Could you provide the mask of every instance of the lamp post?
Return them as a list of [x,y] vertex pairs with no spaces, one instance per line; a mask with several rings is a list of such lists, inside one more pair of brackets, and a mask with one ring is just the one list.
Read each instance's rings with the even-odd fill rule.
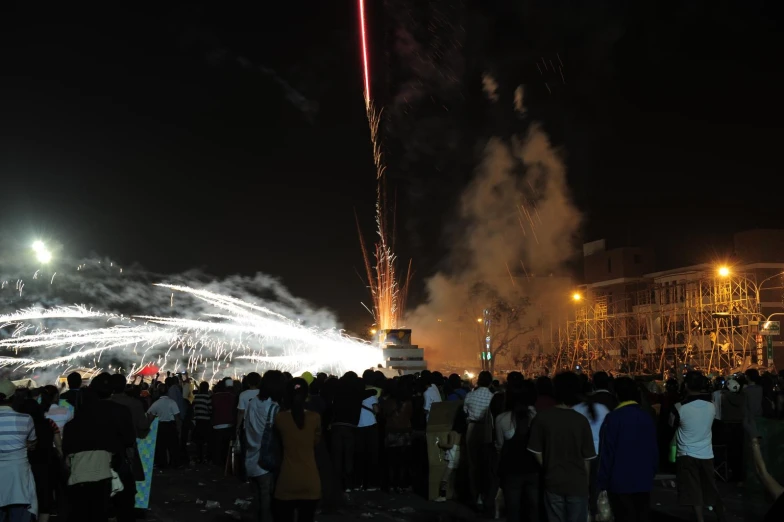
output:
[[[761,282],[757,283],[745,276],[737,274],[735,276],[743,279],[752,284],[755,294],[756,311],[752,314],[760,317],[765,317],[762,313],[762,307],[760,294],[765,283],[777,277],[784,276],[784,272],[780,272],[763,279]],[[732,273],[731,269],[725,265],[718,268],[717,272],[720,277],[725,278],[729,277]],[[765,320],[766,324],[772,317],[784,315],[784,312],[776,312],[769,315]],[[768,360],[768,365],[772,364],[772,360]],[[744,346],[744,360],[745,358],[745,344]],[[772,359],[772,352],[770,357],[768,359]]]
[[[590,307],[589,303],[585,303],[586,311],[584,319],[585,341],[585,347],[588,371],[591,372],[592,366],[590,354],[590,346],[588,318],[588,311]],[[583,295],[576,290],[571,296],[572,301],[576,304],[578,304],[584,301]],[[579,340],[576,335],[575,342],[578,344],[575,347],[575,354],[579,348]],[[576,312],[575,317],[575,324],[579,323],[579,318]]]
[[[777,277],[784,276],[784,272],[780,272],[764,279],[759,283],[757,283],[745,276],[737,274],[734,276],[744,279],[751,284],[755,292],[755,296],[758,314],[761,310],[761,306],[760,295],[763,285],[767,282]],[[726,266],[720,266],[717,271],[718,275],[722,278],[726,278],[733,274],[730,268]]]

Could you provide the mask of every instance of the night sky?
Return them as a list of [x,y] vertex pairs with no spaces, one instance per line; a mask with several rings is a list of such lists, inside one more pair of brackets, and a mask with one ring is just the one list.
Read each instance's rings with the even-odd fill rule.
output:
[[[355,3],[312,1],[238,5],[158,3],[153,7],[116,5],[37,7],[28,2],[4,3],[0,10],[0,154],[2,235],[56,237],[74,257],[95,253],[164,273],[200,267],[216,275],[262,272],[279,276],[294,294],[335,310],[346,325],[358,329],[368,318],[359,303],[368,299],[357,273],[362,267],[354,213],[372,240],[375,181],[363,101]],[[606,237],[614,244],[639,243],[656,245],[661,264],[702,261],[707,252],[723,250],[722,236],[747,227],[784,227],[779,205],[782,131],[782,22],[780,2],[756,0],[648,2],[630,8],[627,2],[430,2],[427,8],[408,9],[409,1],[371,2],[376,16],[371,51],[379,103],[385,106],[390,193],[398,195],[398,241],[402,257],[413,257],[416,270],[414,300],[421,298],[421,282],[438,268],[456,229],[450,227],[459,195],[471,178],[483,140],[515,131],[513,121],[489,107],[481,92],[481,73],[492,70],[504,90],[525,83],[527,106],[565,153],[574,200],[586,219],[581,242]],[[421,83],[413,98],[404,92],[419,71],[401,42],[411,37],[419,50],[444,49],[449,57],[436,65],[449,73]],[[548,90],[533,65],[541,56],[562,58],[566,83]]]

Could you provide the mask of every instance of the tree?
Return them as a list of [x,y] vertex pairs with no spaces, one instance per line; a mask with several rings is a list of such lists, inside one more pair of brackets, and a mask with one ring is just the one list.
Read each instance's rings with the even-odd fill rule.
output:
[[507,296],[503,296],[494,288],[484,283],[476,283],[471,290],[471,304],[477,318],[482,320],[476,322],[480,352],[486,352],[487,323],[489,319],[489,332],[490,344],[489,349],[490,359],[482,361],[482,368],[493,372],[498,357],[508,355],[513,344],[516,340],[534,330],[533,326],[526,325],[523,320],[530,305],[529,299],[514,289]]

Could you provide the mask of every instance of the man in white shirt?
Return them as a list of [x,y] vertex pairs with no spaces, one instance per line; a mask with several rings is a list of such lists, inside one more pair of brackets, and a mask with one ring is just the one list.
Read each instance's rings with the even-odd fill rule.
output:
[[245,382],[248,387],[248,389],[240,393],[238,401],[237,412],[237,417],[236,428],[239,436],[241,429],[245,413],[248,407],[249,402],[258,396],[258,391],[261,381],[261,375],[255,372],[251,372],[245,377]]
[[715,407],[711,400],[710,395],[706,393],[709,382],[700,372],[690,371],[685,378],[685,383],[688,394],[673,414],[673,427],[677,428],[676,434],[677,450],[676,470],[678,489],[678,500],[681,505],[692,506],[697,522],[703,522],[703,506],[712,506],[720,522],[726,520],[726,516],[715,481],[712,445],[712,426],[715,416]]
[[162,387],[160,398],[150,406],[147,412],[148,416],[157,417],[159,421],[155,458],[157,467],[162,468],[166,467],[167,463],[174,467],[178,467],[180,454],[179,447],[179,432],[181,424],[180,410],[176,402],[166,394],[165,386]]
[[420,379],[422,379],[425,390],[423,394],[425,415],[427,421],[429,419],[429,415],[432,405],[435,403],[441,402],[441,396],[439,388],[432,380],[432,374],[423,372]]
[[357,476],[357,483],[364,491],[376,491],[379,485],[379,441],[377,420],[376,416],[378,412],[378,396],[381,390],[373,386],[375,379],[375,372],[370,368],[363,373],[362,381],[365,385],[365,390],[372,390],[377,393],[362,400],[359,420],[357,426],[355,441],[356,447],[356,453],[355,457]]

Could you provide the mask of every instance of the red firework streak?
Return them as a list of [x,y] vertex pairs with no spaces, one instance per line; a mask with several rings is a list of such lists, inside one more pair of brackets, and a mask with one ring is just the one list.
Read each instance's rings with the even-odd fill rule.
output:
[[366,107],[370,107],[370,89],[369,66],[367,43],[367,33],[365,15],[365,0],[358,0],[360,21],[361,42],[362,50],[363,67],[364,77],[364,94]]
[[373,301],[373,310],[369,309],[379,330],[386,330],[402,327],[404,311],[411,274],[411,261],[401,285],[397,282],[396,263],[397,259],[394,253],[395,222],[393,209],[392,234],[388,234],[387,221],[385,180],[383,176],[385,170],[378,133],[381,116],[375,109],[371,99],[366,17],[365,16],[365,0],[358,0],[364,81],[364,95],[376,169],[377,181],[376,219],[378,239],[372,257],[376,258],[374,265],[371,260],[371,254],[365,245],[357,217],[357,223],[368,283]]

